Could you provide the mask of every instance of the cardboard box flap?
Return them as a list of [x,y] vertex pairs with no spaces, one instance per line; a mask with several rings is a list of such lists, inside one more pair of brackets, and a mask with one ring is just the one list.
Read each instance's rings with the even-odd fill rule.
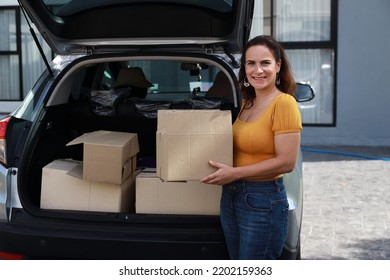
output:
[[201,110],[201,114],[194,114],[194,110],[158,110],[158,123],[157,132],[161,133],[178,134],[230,134],[232,131],[232,123],[231,112],[227,110],[226,111],[216,110]]
[[69,175],[80,179],[83,179],[83,164],[84,163],[80,162],[66,173]]
[[69,169],[77,167],[79,165],[83,166],[82,165],[82,162],[71,159],[61,159],[59,160],[55,160],[51,162],[44,167],[44,171],[46,168],[51,170],[52,169],[65,172],[68,172]]
[[95,136],[103,133],[103,131],[94,131],[96,132],[85,133],[78,137],[74,139],[70,142],[65,145],[68,146],[75,145],[79,144],[82,144],[86,142],[90,139],[93,139]]
[[95,132],[86,133],[76,138],[67,144],[65,145],[67,146],[81,144],[89,144],[106,146],[113,147],[122,147],[130,142],[130,151],[131,155],[136,155],[139,151],[138,141],[129,141],[129,134],[132,138],[137,136],[137,134],[133,134],[124,132],[108,131],[100,130]]

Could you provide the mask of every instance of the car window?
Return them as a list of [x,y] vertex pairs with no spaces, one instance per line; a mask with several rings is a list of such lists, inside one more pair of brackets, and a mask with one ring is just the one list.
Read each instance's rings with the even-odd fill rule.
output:
[[[224,71],[216,66],[200,62],[196,62],[164,60],[134,60],[130,61],[112,62],[91,66],[79,72],[77,81],[77,87],[71,92],[79,92],[81,88],[85,90],[108,90],[122,88],[130,88],[130,97],[135,97],[142,98],[146,100],[165,101],[183,101],[195,97],[214,97],[223,98],[229,101],[233,100],[233,91],[231,82],[226,74],[220,75]],[[145,94],[141,95],[134,94],[141,87],[145,87]],[[80,81],[81,77],[85,81]]]
[[47,84],[43,82],[46,78],[47,80],[48,73],[46,70],[37,81],[32,88],[28,93],[25,98],[23,103],[12,113],[15,118],[17,118],[27,120],[31,119],[31,117],[39,101],[39,99],[43,91],[44,86]]

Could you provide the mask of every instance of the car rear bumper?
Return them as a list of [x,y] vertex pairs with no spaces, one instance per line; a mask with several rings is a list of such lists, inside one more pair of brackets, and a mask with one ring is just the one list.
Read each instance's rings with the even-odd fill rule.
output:
[[[31,219],[27,221],[18,221],[12,224],[0,222],[0,252],[4,252],[23,255],[32,259],[136,259],[140,260],[155,259],[181,259],[185,260],[208,259],[227,259],[228,255],[221,228],[218,224],[208,222],[193,224],[181,225],[164,222],[155,225],[146,223],[113,223],[107,222],[89,223],[73,220],[52,222],[53,219]],[[22,215],[23,211],[14,211],[15,215]]]
[[[111,259],[115,260],[126,259],[148,260],[153,259],[174,259],[189,260],[212,259],[219,260],[228,259],[228,255],[225,243],[221,241],[193,240],[155,239],[149,239],[144,236],[140,235],[139,239],[132,237],[127,239],[125,235],[120,238],[98,236],[81,234],[74,231],[69,231],[66,233],[62,231],[47,231],[16,228],[6,225],[0,224],[0,252],[4,252],[23,255],[26,259],[91,259]],[[299,248],[289,248],[285,246],[281,255],[280,259],[287,260],[291,260],[300,259],[300,253]]]
[[18,234],[7,232],[0,232],[1,239],[4,244],[1,244],[1,251],[9,252],[23,255],[31,259],[136,259],[140,260],[155,259],[226,259],[227,256],[224,242],[181,242],[164,240],[112,240],[95,238],[85,238],[53,235],[49,236],[35,235],[23,233]]

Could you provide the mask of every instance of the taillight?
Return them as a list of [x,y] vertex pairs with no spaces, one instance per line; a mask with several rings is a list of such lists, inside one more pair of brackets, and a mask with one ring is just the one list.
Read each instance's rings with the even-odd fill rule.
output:
[[10,119],[10,117],[6,117],[6,118],[0,120],[0,163],[6,166],[7,165],[6,150],[6,133],[7,125]]
[[0,252],[0,260],[22,260],[24,258],[23,255],[15,254],[4,252]]

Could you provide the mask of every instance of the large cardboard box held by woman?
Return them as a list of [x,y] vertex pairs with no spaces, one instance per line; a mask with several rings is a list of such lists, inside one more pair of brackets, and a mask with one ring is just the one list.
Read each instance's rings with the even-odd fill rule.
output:
[[216,170],[208,164],[209,160],[213,160],[227,164],[232,166],[233,160],[232,117],[230,111],[212,110],[158,110],[158,125],[156,138],[157,154],[157,175],[162,179],[166,181],[176,181],[199,180]]

